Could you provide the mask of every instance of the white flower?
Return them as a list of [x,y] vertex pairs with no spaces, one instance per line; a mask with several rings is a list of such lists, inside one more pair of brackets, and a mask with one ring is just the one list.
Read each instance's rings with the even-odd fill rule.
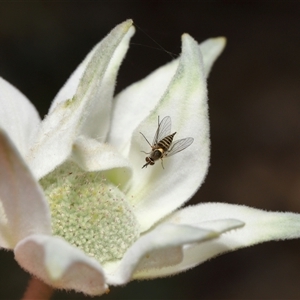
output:
[[[143,80],[129,87],[113,99],[114,86],[117,72],[134,31],[130,20],[119,25],[95,47],[66,83],[52,103],[48,116],[41,122],[38,114],[27,98],[5,80],[0,80],[0,209],[0,247],[14,250],[16,260],[25,269],[55,288],[72,289],[92,295],[105,293],[109,285],[122,285],[133,279],[152,278],[174,274],[193,267],[218,254],[265,241],[300,237],[300,215],[291,213],[272,213],[242,206],[217,203],[202,204],[178,209],[191,198],[203,182],[209,163],[209,131],[206,84],[206,78],[213,63],[223,49],[225,42],[223,38],[210,39],[199,46],[187,33],[182,37],[182,53],[180,58],[160,68]],[[139,132],[151,139],[157,127],[157,117],[171,116],[177,138],[194,137],[194,142],[190,147],[174,156],[164,159],[164,170],[159,163],[141,170],[145,157],[141,150],[149,151],[149,146]]]

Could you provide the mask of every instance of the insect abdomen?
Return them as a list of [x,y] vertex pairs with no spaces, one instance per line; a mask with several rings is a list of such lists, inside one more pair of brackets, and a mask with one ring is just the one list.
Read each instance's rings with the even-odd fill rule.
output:
[[158,142],[157,147],[157,148],[161,148],[165,151],[167,151],[169,148],[173,140],[174,136],[177,133],[175,132],[172,134],[167,136]]

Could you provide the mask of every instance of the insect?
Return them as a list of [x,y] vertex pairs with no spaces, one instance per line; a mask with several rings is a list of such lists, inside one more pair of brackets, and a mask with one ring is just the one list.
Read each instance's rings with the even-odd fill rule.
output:
[[176,133],[176,132],[170,134],[171,130],[171,116],[166,116],[160,122],[158,116],[158,127],[154,136],[153,140],[152,145],[150,143],[144,135],[144,134],[140,132],[150,146],[152,151],[148,153],[144,151],[141,151],[145,153],[150,155],[145,158],[146,164],[142,168],[146,167],[149,165],[154,165],[156,160],[161,159],[162,166],[164,169],[163,162],[163,158],[171,156],[185,149],[193,143],[194,139],[190,137],[178,140],[173,143],[173,139]]

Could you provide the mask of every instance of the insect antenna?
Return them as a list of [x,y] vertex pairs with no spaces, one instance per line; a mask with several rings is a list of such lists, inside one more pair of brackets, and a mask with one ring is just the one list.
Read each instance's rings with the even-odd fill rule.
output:
[[[152,149],[152,146],[145,136],[144,135],[144,134],[140,132],[140,133],[144,138],[150,146]],[[142,152],[143,152],[143,151],[142,150]]]

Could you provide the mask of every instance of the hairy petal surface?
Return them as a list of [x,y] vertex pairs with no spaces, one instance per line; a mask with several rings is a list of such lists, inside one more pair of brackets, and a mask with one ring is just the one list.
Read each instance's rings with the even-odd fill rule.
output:
[[122,260],[118,269],[114,271],[114,274],[108,275],[108,283],[117,285],[125,283],[133,277],[138,279],[138,275],[153,269],[155,270],[166,266],[180,263],[183,257],[182,254],[182,247],[186,244],[200,243],[218,238],[222,232],[243,226],[243,223],[236,220],[221,220],[218,224],[212,225],[210,229],[206,229],[188,225],[166,224],[166,223],[158,226],[153,230],[143,236],[127,251]]
[[[112,119],[112,127],[109,134],[108,139],[109,142],[120,150],[126,157],[128,154],[133,132],[138,126],[158,104],[161,98],[164,94],[174,75],[178,67],[179,59],[177,59],[157,69],[144,79],[137,82],[128,87],[115,97]],[[203,53],[203,61],[206,77],[209,73],[213,64],[225,47],[225,38],[213,38],[205,41],[198,46]],[[127,112],[128,113],[124,114],[124,106]],[[126,128],[126,132],[122,129]]]
[[141,278],[156,278],[178,273],[196,266],[220,254],[235,250],[240,248],[247,247],[260,243],[273,240],[279,240],[300,238],[300,214],[291,213],[269,212],[244,206],[219,203],[206,203],[185,208],[174,213],[163,221],[178,224],[189,224],[193,226],[198,226],[202,228],[210,228],[208,225],[210,220],[216,220],[220,218],[235,218],[243,221],[246,225],[238,230],[233,230],[225,234],[221,235],[219,239],[210,242],[197,245],[191,245],[184,248],[183,255],[183,259],[180,264],[155,270],[151,270],[148,274],[144,274]]
[[30,146],[33,142],[39,126],[40,122],[40,118],[35,108],[29,100],[18,90],[4,79],[0,77],[0,128],[4,129],[11,139],[16,147],[23,157],[25,157],[27,153]]
[[117,74],[122,61],[128,49],[130,40],[133,35],[135,31],[134,27],[130,27],[120,43],[116,49],[106,69],[102,80],[101,85],[97,86],[94,93],[95,101],[93,101],[92,105],[89,109],[89,115],[84,124],[82,130],[82,134],[86,135],[90,137],[95,138],[103,142],[107,139],[107,135],[109,131],[111,123],[112,103],[113,96],[115,88]]
[[4,132],[0,129],[0,164],[1,168],[0,175],[0,213],[0,247],[11,249],[21,240],[27,236],[36,233],[51,234],[50,211],[42,190],[12,143]]
[[[113,96],[117,74],[122,61],[128,49],[130,39],[135,31],[134,27],[130,27],[127,33],[124,35],[123,39],[117,47],[106,69],[101,82],[96,88],[93,97],[97,99],[93,102],[93,106],[89,110],[89,116],[86,120],[82,130],[84,134],[102,141],[104,141],[107,133],[110,121],[109,117],[111,112],[111,100]],[[99,47],[103,41],[97,44],[73,73],[54,99],[50,109],[50,112],[60,103],[65,101],[67,99],[72,99],[76,92],[82,77],[87,67],[97,50],[99,51]],[[95,60],[91,63],[95,64]]]
[[21,266],[29,272],[41,279],[49,285],[59,289],[71,289],[92,295],[101,295],[107,291],[107,287],[103,270],[96,260],[87,256],[80,250],[72,246],[61,238],[41,235],[32,235],[20,242],[14,250],[16,259]]
[[[128,44],[129,38],[133,32],[127,35],[132,25],[132,21],[130,20],[119,25],[105,38],[98,44],[93,52],[92,56],[88,61],[87,66],[79,82],[75,93],[72,98],[61,101],[58,99],[51,112],[42,123],[36,143],[32,148],[28,157],[29,164],[34,172],[35,176],[39,179],[51,171],[57,166],[66,160],[71,152],[73,142],[83,129],[86,121],[90,113],[95,107],[95,101],[104,101],[106,105],[110,106],[109,102],[112,99],[101,99],[98,92],[101,85],[108,80],[115,76],[104,75],[112,58],[117,51],[119,58],[113,63],[110,69],[114,74],[117,62],[121,61],[120,56],[126,47],[122,47],[122,51],[117,49],[124,39]],[[70,90],[74,89],[74,84],[72,80],[70,82]],[[76,73],[74,81],[78,80],[78,74]],[[108,123],[109,119],[105,121]]]
[[[131,140],[133,132],[138,126],[149,114],[156,106],[160,100],[174,75],[178,66],[178,60],[175,60],[158,69],[142,80],[135,83],[128,87],[115,97],[114,107],[112,117],[112,126],[108,138],[108,142],[117,148],[126,156],[128,155],[130,148]],[[124,113],[124,107],[126,107],[126,113]]]
[[[177,71],[159,104],[147,119],[146,118],[134,132],[129,158],[133,161],[134,175],[131,190],[127,193],[132,196],[132,204],[143,231],[146,230],[157,221],[179,207],[191,197],[201,185],[207,172],[209,160],[209,148],[210,144],[206,84],[202,60],[198,45],[189,35],[185,34],[183,38],[182,54]],[[146,155],[140,152],[141,150],[150,151],[149,147],[139,132],[143,133],[151,141],[157,127],[157,115],[163,117],[169,115],[172,120],[172,132],[178,131],[174,140],[189,137],[194,137],[194,143],[187,149],[169,158],[164,159],[164,170],[159,161],[154,166],[150,166],[146,169],[141,169]]]
[[242,230],[237,231],[233,231],[228,235],[236,240],[242,246],[248,246],[266,241],[298,238],[300,235],[300,215],[295,213],[284,212],[270,212],[245,206],[220,203],[204,203],[185,208],[176,212],[166,219],[166,222],[171,222],[183,224],[194,224],[195,220],[198,220],[199,224],[203,222],[221,218],[235,218],[243,221],[245,225]]

